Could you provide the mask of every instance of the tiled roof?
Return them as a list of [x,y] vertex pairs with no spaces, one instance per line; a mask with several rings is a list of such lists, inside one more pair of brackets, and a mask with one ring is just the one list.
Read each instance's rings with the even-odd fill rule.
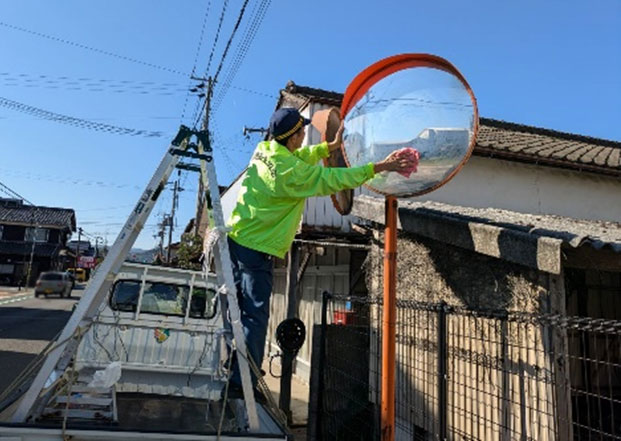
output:
[[29,225],[35,224],[43,226],[65,228],[76,231],[76,221],[74,209],[69,209],[53,207],[46,207],[12,203],[8,204],[3,203],[4,201],[0,198],[0,223],[20,224]]
[[[473,155],[565,168],[621,177],[621,142],[584,136],[486,118],[480,118],[480,127]],[[339,106],[343,96],[341,93],[297,85],[290,81],[281,92],[278,107],[286,105],[302,107],[311,101],[329,105]]]
[[480,128],[474,154],[482,156],[498,157],[504,159],[514,160],[588,171],[599,173],[621,176],[621,142],[600,139],[512,123],[492,119],[480,118]]

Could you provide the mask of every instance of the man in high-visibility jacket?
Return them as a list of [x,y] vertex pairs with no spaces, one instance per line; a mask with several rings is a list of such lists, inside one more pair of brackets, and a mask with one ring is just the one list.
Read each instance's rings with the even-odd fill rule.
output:
[[[394,153],[378,163],[349,168],[330,168],[317,165],[320,159],[328,157],[331,151],[341,148],[343,127],[340,127],[333,141],[311,146],[302,147],[306,127],[311,121],[302,117],[295,108],[281,108],[272,115],[269,128],[271,140],[259,143],[254,152],[243,179],[237,202],[228,223],[232,230],[227,234],[241,314],[241,319],[246,338],[248,352],[259,367],[262,362],[269,316],[269,302],[272,289],[273,273],[273,256],[283,258],[291,246],[302,217],[306,197],[330,195],[342,190],[358,187],[378,173],[384,171],[400,171],[412,169],[412,158],[399,157]],[[240,390],[241,379],[235,362],[230,388]]]

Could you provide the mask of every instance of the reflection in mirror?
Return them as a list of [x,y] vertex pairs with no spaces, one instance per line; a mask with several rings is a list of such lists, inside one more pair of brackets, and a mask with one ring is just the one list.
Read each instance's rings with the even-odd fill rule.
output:
[[472,138],[475,134],[475,106],[472,98],[465,86],[457,77],[442,70],[428,67],[412,67],[395,72],[378,81],[358,100],[345,117],[344,149],[350,167],[380,161],[394,151],[405,149],[402,154],[419,154],[419,163],[417,170],[407,173],[382,172],[366,184],[372,189],[380,193],[403,197],[418,195],[430,191],[446,182],[469,156]]

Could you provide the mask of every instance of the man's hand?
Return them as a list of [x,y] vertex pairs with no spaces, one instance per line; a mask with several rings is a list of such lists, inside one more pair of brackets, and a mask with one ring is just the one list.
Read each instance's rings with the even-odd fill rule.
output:
[[409,170],[413,167],[417,165],[417,161],[411,157],[405,156],[399,156],[399,150],[394,151],[383,160],[379,162],[374,164],[375,173],[379,173],[384,171],[388,171],[403,172]]
[[341,123],[335,135],[335,139],[331,142],[328,143],[328,146],[330,153],[341,148],[343,134],[344,128],[344,123],[342,120]]

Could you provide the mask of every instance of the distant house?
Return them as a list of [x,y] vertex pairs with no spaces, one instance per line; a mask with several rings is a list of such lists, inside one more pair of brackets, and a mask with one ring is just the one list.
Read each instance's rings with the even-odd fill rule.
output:
[[69,258],[66,247],[67,239],[76,229],[76,220],[75,213],[72,209],[26,205],[19,199],[0,199],[0,283],[16,285],[27,283],[31,286],[41,272],[51,270],[59,270],[64,268],[65,263]]

